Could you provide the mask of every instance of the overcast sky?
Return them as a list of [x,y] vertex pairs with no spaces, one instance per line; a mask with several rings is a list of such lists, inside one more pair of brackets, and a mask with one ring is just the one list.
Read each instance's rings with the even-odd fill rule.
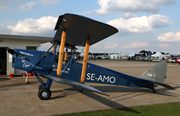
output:
[[[81,15],[106,23],[115,27],[120,31],[114,35],[109,37],[106,39],[95,44],[90,47],[90,52],[116,52],[137,53],[142,50],[179,54],[180,54],[180,17],[179,13],[180,9],[180,0],[25,0],[0,0],[0,33],[3,34],[24,35],[35,36],[45,36],[54,37],[54,29],[58,16],[67,13],[71,13]],[[46,50],[50,46],[49,42],[48,44],[42,44],[39,50]],[[82,47],[78,50],[81,51]]]

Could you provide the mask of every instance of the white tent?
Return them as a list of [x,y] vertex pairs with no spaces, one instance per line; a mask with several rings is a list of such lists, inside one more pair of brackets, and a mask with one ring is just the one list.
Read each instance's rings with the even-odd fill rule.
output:
[[164,57],[164,60],[166,60],[166,56],[160,53],[160,52],[156,52],[158,53],[151,55],[152,61],[161,61]]
[[120,54],[111,54],[110,57],[110,59],[116,60],[117,59],[121,59],[122,57],[122,55]]
[[135,53],[132,53],[127,56],[129,57],[134,57],[135,55]]
[[127,60],[129,54],[128,53],[124,53],[123,52],[119,53],[111,54],[109,58],[114,60],[119,59],[119,60],[126,59]]

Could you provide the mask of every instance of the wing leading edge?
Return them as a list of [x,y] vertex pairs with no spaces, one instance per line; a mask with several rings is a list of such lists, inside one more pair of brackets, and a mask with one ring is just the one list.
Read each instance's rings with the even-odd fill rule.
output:
[[61,83],[66,84],[77,87],[84,89],[85,89],[96,92],[101,94],[105,95],[109,96],[108,95],[102,92],[97,89],[87,85],[75,82],[70,80],[64,79],[54,76],[48,75],[49,76],[45,76],[57,82]]
[[65,14],[60,16],[59,17],[57,23],[55,27],[55,30],[57,30],[55,35],[53,41],[56,41],[61,42],[61,36],[63,31],[67,32],[66,33],[66,45],[75,46],[85,46],[85,44],[88,37],[90,41],[90,45],[94,44],[114,34],[118,32],[119,31],[115,28],[107,24],[99,22],[89,18],[84,17],[79,15],[71,14]]

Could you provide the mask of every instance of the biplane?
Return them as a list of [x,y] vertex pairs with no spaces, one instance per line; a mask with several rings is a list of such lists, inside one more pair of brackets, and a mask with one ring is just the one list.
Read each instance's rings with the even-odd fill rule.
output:
[[[107,95],[101,91],[93,87],[86,85],[85,82],[99,83],[106,84],[127,86],[134,87],[142,87],[152,89],[154,93],[156,89],[153,89],[159,85],[171,89],[175,89],[167,84],[163,82],[166,76],[167,65],[165,61],[161,61],[161,62],[155,65],[144,73],[139,77],[135,77],[125,74],[93,64],[87,62],[88,58],[89,46],[90,46],[118,32],[117,29],[109,25],[86,17],[73,14],[65,14],[60,16],[59,15],[55,28],[56,32],[52,42],[52,46],[46,52],[42,51],[38,51],[19,49],[8,49],[8,52],[13,55],[12,63],[12,67],[26,71],[34,74],[37,79],[40,83],[39,87],[38,96],[41,100],[48,100],[51,96],[51,90],[50,90],[52,82],[55,81],[61,83],[70,85],[76,88],[81,91],[85,89],[102,94]],[[76,51],[76,46],[84,46],[85,48],[83,63],[78,63],[74,55]],[[71,50],[71,56],[67,57],[68,50]],[[44,77],[48,79],[45,83],[42,79]]]

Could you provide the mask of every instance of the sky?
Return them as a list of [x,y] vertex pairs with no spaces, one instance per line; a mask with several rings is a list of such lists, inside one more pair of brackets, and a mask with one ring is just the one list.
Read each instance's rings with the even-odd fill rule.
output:
[[[180,54],[180,17],[179,13],[180,9],[180,0],[0,0],[0,34],[23,35],[33,36],[37,36],[54,37],[55,32],[54,29],[57,20],[60,15],[67,13],[71,13],[81,15],[113,26],[118,29],[118,33],[115,34],[91,46],[89,52],[98,53],[118,53],[122,52],[129,53],[137,53],[143,50],[154,52],[162,52],[174,54]],[[46,50],[50,47],[50,43],[46,43],[41,45],[40,50]],[[85,48],[79,47],[78,50],[80,52]]]

